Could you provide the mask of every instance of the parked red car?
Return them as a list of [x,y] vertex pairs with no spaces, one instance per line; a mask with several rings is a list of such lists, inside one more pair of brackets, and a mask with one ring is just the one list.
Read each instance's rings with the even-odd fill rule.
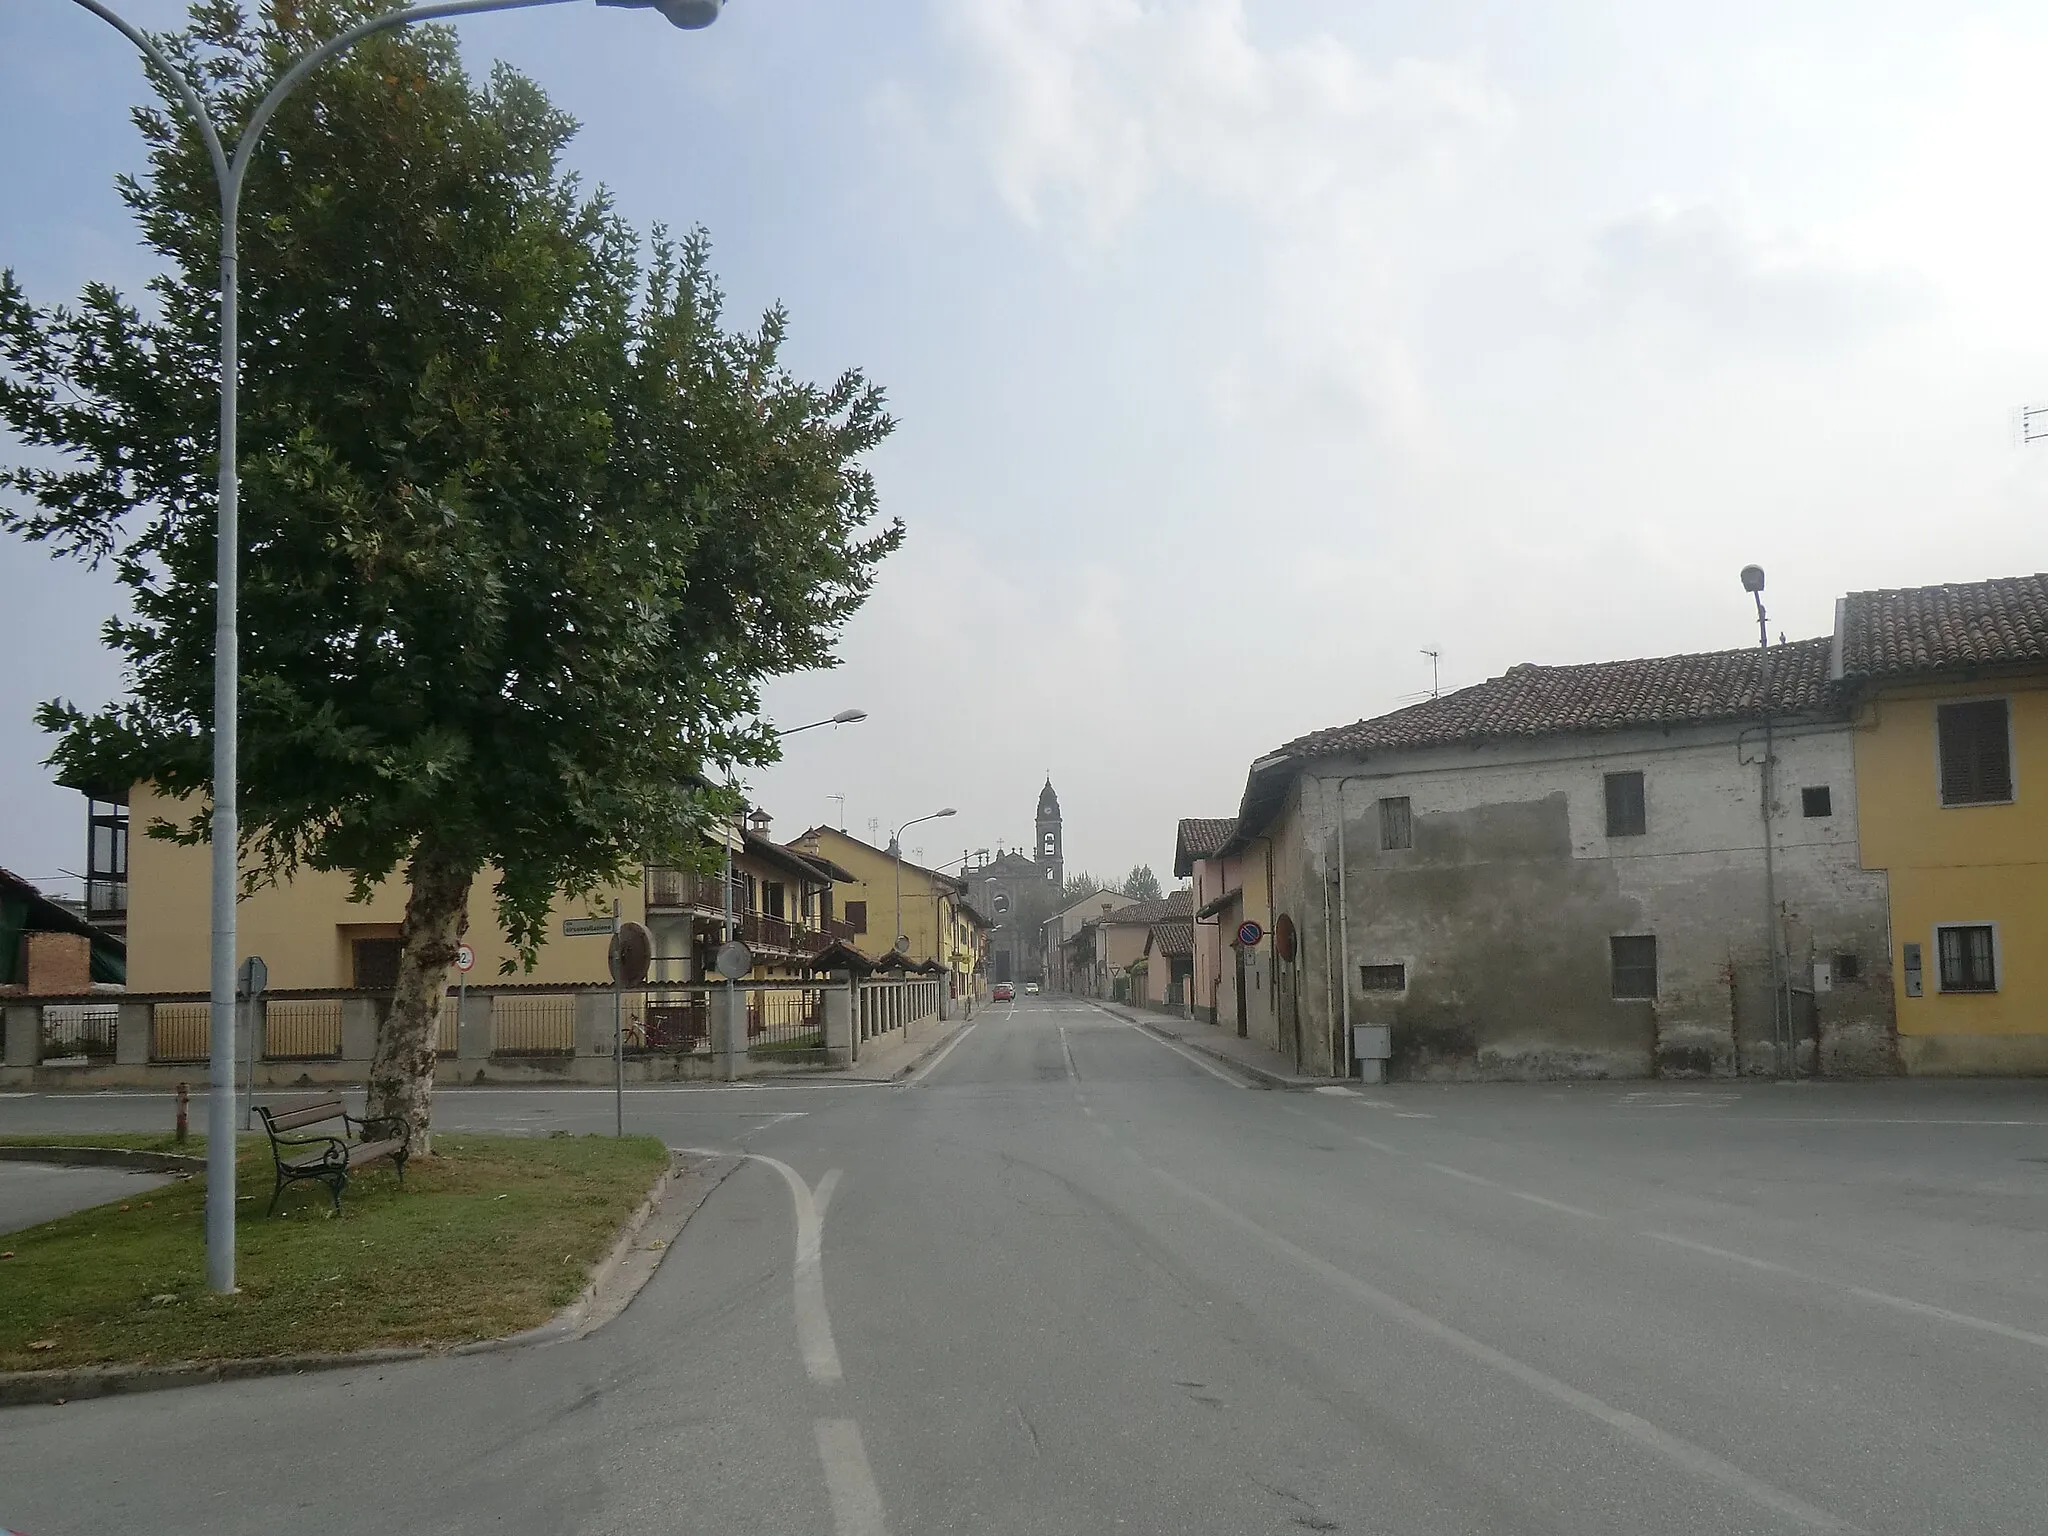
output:
[[991,995],[992,1001],[1008,1001],[1014,999],[1015,993],[1013,985],[1007,981],[994,984]]

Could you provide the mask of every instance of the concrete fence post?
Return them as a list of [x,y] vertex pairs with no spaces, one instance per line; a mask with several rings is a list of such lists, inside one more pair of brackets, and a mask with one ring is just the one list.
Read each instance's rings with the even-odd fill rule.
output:
[[492,995],[487,993],[471,993],[461,999],[458,1021],[458,1060],[483,1060],[490,1056],[492,1049]]
[[11,1067],[35,1067],[40,1061],[40,1006],[33,1003],[7,1005],[4,1010],[4,1065]]
[[735,1081],[741,1076],[747,1057],[747,993],[737,986],[720,989],[712,998],[712,1027],[711,1042],[715,1077],[724,1081]]
[[152,1039],[152,1004],[124,1002],[118,1005],[116,1025],[115,1056],[117,1065],[147,1065],[150,1059]]
[[[341,1058],[350,1062],[370,1062],[374,1057],[379,1011],[379,1000],[371,997],[347,997],[341,1001]],[[261,1017],[263,1010],[260,1006],[257,1012],[258,1046],[261,1042]]]
[[592,989],[575,993],[574,1036],[575,1054],[580,1057],[610,1057],[612,1053],[613,1029],[612,992]]
[[848,1067],[856,1060],[853,1023],[854,999],[850,978],[842,973],[833,976],[823,995],[824,1045],[828,1064],[833,1067]]

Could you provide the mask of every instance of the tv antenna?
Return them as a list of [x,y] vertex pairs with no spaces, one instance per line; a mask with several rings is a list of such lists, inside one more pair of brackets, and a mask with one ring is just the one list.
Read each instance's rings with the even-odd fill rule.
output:
[[845,818],[845,810],[846,794],[831,794],[825,797],[837,803],[838,811],[838,822],[839,828],[843,833],[846,829]]
[[2017,441],[2021,446],[2037,441],[2048,440],[2048,406],[2023,407],[2015,412],[2015,421]]
[[1429,659],[1431,665],[1432,681],[1429,690],[1401,695],[1398,701],[1403,704],[1411,704],[1440,697],[1440,649],[1421,649],[1419,654]]
[[879,836],[879,818],[872,817],[868,819],[867,825],[870,835],[869,841],[873,843]]

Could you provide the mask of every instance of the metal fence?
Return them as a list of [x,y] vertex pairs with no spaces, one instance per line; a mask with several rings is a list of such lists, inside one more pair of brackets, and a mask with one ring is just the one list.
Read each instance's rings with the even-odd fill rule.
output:
[[492,1008],[492,1046],[494,1054],[523,1055],[573,1054],[575,1049],[575,995],[555,994],[530,997],[494,997]]
[[263,1053],[266,1058],[289,1060],[339,1058],[342,1053],[342,1024],[340,999],[272,1000],[265,1003],[263,1013]]
[[824,987],[814,985],[793,986],[751,990],[747,996],[747,1035],[750,1052],[770,1052],[822,1050],[824,1046]]
[[153,1005],[151,1011],[150,1060],[158,1062],[204,1062],[210,1054],[210,1005],[205,1002],[160,1002]]
[[44,1061],[114,1059],[119,1006],[115,1004],[80,1004],[76,1005],[52,1005],[41,1009],[41,1054]]

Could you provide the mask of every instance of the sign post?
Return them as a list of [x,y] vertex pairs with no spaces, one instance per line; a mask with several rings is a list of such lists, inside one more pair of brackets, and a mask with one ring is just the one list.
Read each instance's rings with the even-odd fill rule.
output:
[[244,1130],[251,1129],[254,1066],[257,1053],[256,1022],[261,999],[267,988],[267,965],[263,959],[252,955],[242,962],[237,973],[237,989],[243,1041],[243,1058],[247,1065],[243,1100]]
[[459,1057],[463,1022],[466,1012],[466,994],[467,976],[476,961],[472,947],[464,943],[458,945],[456,960],[458,979],[457,1052]]

